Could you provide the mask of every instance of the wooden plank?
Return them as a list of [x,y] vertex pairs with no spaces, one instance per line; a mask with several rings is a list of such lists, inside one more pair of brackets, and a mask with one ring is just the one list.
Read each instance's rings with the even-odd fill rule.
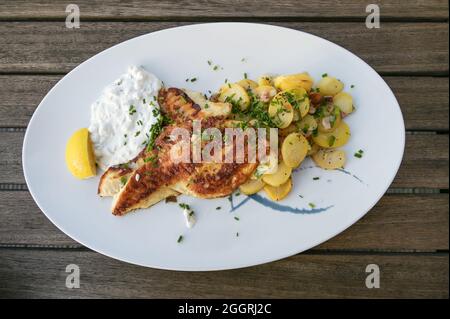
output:
[[[80,29],[67,29],[63,22],[2,22],[0,28],[0,72],[66,72],[93,55],[113,45],[136,36],[154,31],[185,24],[170,22],[127,23],[121,22],[85,22]],[[442,23],[384,23],[380,29],[367,29],[364,23],[278,23],[273,24],[305,31],[323,37],[343,46],[358,55],[380,72],[427,72],[448,73],[448,24]]]
[[[367,16],[365,9],[368,3],[362,0],[342,0],[337,4],[331,1],[318,1],[304,2],[293,0],[285,0],[275,3],[269,0],[231,0],[223,1],[219,0],[207,1],[178,1],[174,0],[160,1],[152,0],[148,1],[140,0],[123,1],[117,0],[109,0],[107,5],[101,2],[85,0],[79,0],[75,3],[80,7],[81,19],[159,19],[190,19],[194,17],[199,18],[248,17],[252,18],[261,17],[278,17],[363,18]],[[65,8],[69,2],[61,0],[41,0],[37,1],[22,0],[2,1],[0,5],[0,19],[19,19],[30,18],[34,19],[59,18],[66,18]],[[382,19],[391,18],[437,18],[444,19],[448,17],[448,2],[444,0],[431,0],[425,1],[415,0],[406,2],[393,0],[384,0],[379,4]]]
[[[369,255],[341,254],[333,255],[319,255],[303,254],[279,261],[250,268],[216,272],[179,272],[159,270],[131,265],[88,251],[26,250],[0,249],[0,298],[75,298],[79,297],[164,298],[311,298],[448,298],[448,254],[402,255],[381,254]],[[68,264],[77,264],[80,270],[80,289],[67,289],[65,285],[67,274],[65,270]],[[380,269],[380,289],[368,289],[365,284],[367,274],[365,270],[368,264],[377,264]]]
[[[397,97],[401,106],[404,117],[407,130],[433,130],[444,131],[449,129],[449,79],[436,77],[388,77],[384,78],[390,86]],[[36,107],[45,95],[56,82],[62,78],[62,75],[0,75],[0,127],[26,127]],[[433,92],[429,94],[418,94],[418,92]]]
[[[361,250],[408,251],[418,250],[423,251],[448,250],[449,246],[449,194],[426,194],[418,195],[393,194],[384,196],[380,202],[362,219],[343,233],[314,249]],[[19,245],[46,246],[61,246],[82,247],[56,228],[40,211],[27,191],[0,191],[0,200],[0,245],[15,246]]]
[[[392,187],[417,188],[432,188],[447,189],[449,185],[449,136],[446,134],[428,134],[412,135],[408,134],[405,153],[402,165],[398,174],[393,183]],[[21,184],[25,183],[22,170],[21,159],[24,132],[4,132],[0,131],[0,184]]]

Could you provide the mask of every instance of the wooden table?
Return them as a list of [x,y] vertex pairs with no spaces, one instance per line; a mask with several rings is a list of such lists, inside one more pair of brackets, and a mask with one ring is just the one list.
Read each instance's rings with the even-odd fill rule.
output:
[[[326,1],[273,0],[177,1],[112,0],[101,5],[101,1],[81,0],[74,1],[81,9],[81,29],[65,29],[66,5],[73,2],[58,0],[0,0],[0,297],[176,297],[185,298],[208,297],[273,297],[277,298],[354,297],[359,298],[386,297],[401,298],[405,297],[448,298],[449,244],[449,151],[448,0],[379,1],[381,12],[381,29],[365,28],[365,8],[371,1],[356,0]],[[52,86],[75,66],[98,52],[124,40],[150,32],[180,25],[213,21],[254,21],[284,26],[312,33],[342,45],[361,57],[378,71],[392,88],[401,105],[407,127],[406,150],[402,166],[391,188],[374,209],[348,230],[327,242],[306,252],[283,260],[245,269],[217,272],[187,273],[148,269],[123,263],[98,254],[73,241],[49,222],[33,201],[26,187],[21,166],[21,151],[24,133],[31,115],[40,101]],[[379,265],[381,272],[381,289],[369,289],[365,287],[366,266],[372,263]],[[65,266],[74,263],[81,268],[81,288],[67,290]]]

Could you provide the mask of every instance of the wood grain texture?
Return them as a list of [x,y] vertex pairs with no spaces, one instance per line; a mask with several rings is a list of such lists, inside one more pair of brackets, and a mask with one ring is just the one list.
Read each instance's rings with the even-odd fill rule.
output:
[[[63,22],[1,22],[0,27],[0,72],[54,72],[62,73],[70,70],[83,61],[101,51],[125,40],[150,32],[176,26],[183,25],[188,23],[162,22],[150,22],[146,23],[132,22],[91,22],[83,23],[80,29],[66,29]],[[379,72],[395,73],[408,72],[427,72],[443,74],[448,74],[448,24],[442,23],[384,23],[380,29],[367,29],[364,23],[306,23],[270,23],[308,32],[323,37],[343,46],[361,57]],[[205,61],[211,57],[205,56]]]
[[[448,134],[426,134],[412,135],[408,134],[406,138],[406,149],[402,165],[393,183],[392,187],[416,188],[432,188],[447,189],[449,185],[449,138]],[[22,148],[24,132],[0,132],[0,184],[25,184],[24,180],[21,161]]]
[[[276,262],[249,268],[216,272],[179,272],[150,269],[123,263],[89,251],[20,250],[0,249],[0,297],[7,298],[47,297],[58,298],[68,297],[75,298],[83,297],[158,298],[354,298],[448,298],[448,254],[390,255],[392,254],[356,255],[339,254],[329,255],[301,254]],[[68,264],[77,264],[80,268],[80,289],[67,289],[65,285],[66,277],[65,269]],[[380,289],[366,289],[365,282],[367,265],[375,263],[380,267]]]
[[[384,196],[380,202],[361,220],[344,232],[323,244],[313,250],[326,250],[330,249],[347,250],[421,251],[449,250],[449,198],[448,194],[426,194],[418,195],[393,194]],[[1,191],[0,198],[0,246],[59,246],[82,247],[59,230],[43,215],[27,191]]]
[[[406,130],[432,130],[445,131],[449,129],[449,79],[437,77],[388,77],[384,77],[398,99],[401,106],[405,121]],[[47,93],[62,77],[62,75],[0,75],[0,127],[26,127],[30,119],[32,114],[42,99]],[[418,94],[418,92],[431,92],[426,94]]]
[[[304,2],[295,0],[285,0],[281,2],[275,2],[268,0],[196,0],[166,0],[162,1],[152,0],[133,0],[129,1],[109,0],[106,5],[103,1],[79,0],[75,3],[80,7],[81,19],[156,19],[161,20],[165,19],[220,18],[245,17],[251,18],[262,17],[292,17],[351,18],[366,18],[365,9],[368,3],[362,0],[343,0],[338,2],[326,0]],[[61,0],[16,0],[0,2],[0,19],[19,19],[30,18],[34,19],[59,18],[66,18],[65,8],[69,2]],[[394,18],[434,18],[443,19],[448,18],[448,2],[444,0],[429,0],[425,1],[417,0],[410,1],[384,0],[380,4],[380,9],[383,19]]]

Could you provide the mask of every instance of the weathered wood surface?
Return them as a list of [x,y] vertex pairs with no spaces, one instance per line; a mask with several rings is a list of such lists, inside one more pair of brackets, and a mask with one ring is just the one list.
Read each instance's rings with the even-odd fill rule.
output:
[[[117,261],[89,251],[51,250],[20,250],[0,249],[0,297],[51,297],[55,298],[70,297],[171,298],[336,298],[351,297],[366,298],[448,298],[448,254],[368,254],[364,255],[346,254],[306,254],[298,255],[276,262],[249,268],[217,272],[173,272],[139,267]],[[378,264],[381,276],[379,289],[368,289],[365,284],[366,274],[365,270],[368,264]],[[65,270],[68,264],[77,264],[80,269],[80,289],[67,289],[65,285],[67,274]]]
[[[341,250],[368,251],[423,251],[448,250],[449,246],[449,198],[448,194],[391,194],[385,196],[369,213],[358,222],[343,233],[314,249],[323,250],[329,250],[336,249]],[[56,228],[40,211],[27,191],[1,191],[0,198],[0,246],[25,246],[82,247]]]
[[[169,0],[161,1],[155,0],[145,1],[133,0],[129,1],[113,0],[106,1],[79,0],[75,2],[80,9],[82,19],[122,19],[126,20],[141,19],[153,19],[157,20],[174,19],[184,20],[222,18],[302,18],[365,18],[368,14],[364,11],[369,2],[362,0],[345,0],[337,2],[320,0],[306,2],[295,0],[285,0],[281,2],[276,2],[269,0],[230,0],[226,1],[220,0]],[[394,0],[385,0],[374,2],[379,3],[382,19],[400,18],[431,19],[448,19],[448,2],[444,0],[429,0],[425,1],[419,0],[408,1]],[[17,0],[11,1],[5,0],[0,2],[0,19],[37,19],[66,18],[65,8],[69,2],[62,0]]]
[[[434,77],[396,77],[388,76],[384,78],[390,86],[397,97],[403,113],[407,130],[448,131],[449,127],[449,82],[448,78]],[[64,75],[0,75],[0,127],[26,127],[30,119],[32,114],[42,99],[47,93]],[[417,92],[430,92],[421,95]]]
[[[448,298],[449,197],[448,193],[427,193],[428,189],[448,189],[449,173],[448,0],[380,1],[382,29],[367,30],[364,24],[367,1],[359,0],[326,1],[270,0],[180,0],[141,0],[76,1],[81,11],[81,29],[71,30],[64,27],[66,0],[7,0],[0,3],[0,221],[0,297],[175,297],[184,298],[207,297],[265,297],[286,298],[343,297]],[[59,231],[39,210],[25,187],[21,164],[21,151],[25,127],[40,100],[63,75],[88,58],[113,45],[142,34],[175,26],[208,21],[255,21],[288,27],[318,35],[343,46],[361,57],[383,75],[399,100],[408,132],[404,161],[390,191],[365,217],[341,234],[307,252],[284,260],[246,269],[205,273],[182,273],[142,268],[117,261],[88,250]],[[72,262],[81,267],[81,289],[65,289],[65,266]],[[365,267],[372,262],[381,267],[381,289],[365,288]],[[416,189],[416,194],[392,194],[398,188]],[[430,131],[418,135],[413,131]]]
[[[446,134],[426,134],[410,135],[408,134],[406,140],[406,148],[403,162],[398,174],[393,183],[392,187],[417,188],[433,188],[444,189],[448,188],[449,182],[449,136]],[[25,183],[22,170],[21,157],[24,132],[4,132],[0,131],[0,184],[21,184]]]
[[[80,29],[67,29],[63,22],[0,22],[0,72],[51,72],[56,73],[67,72],[83,61],[101,51],[113,45],[142,34],[171,27],[187,24],[176,22],[90,22],[84,23]],[[448,74],[448,25],[444,23],[384,23],[380,29],[373,29],[369,32],[364,23],[314,23],[306,22],[302,23],[268,22],[270,23],[305,31],[323,37],[343,46],[362,58],[379,72],[388,73],[427,73]]]

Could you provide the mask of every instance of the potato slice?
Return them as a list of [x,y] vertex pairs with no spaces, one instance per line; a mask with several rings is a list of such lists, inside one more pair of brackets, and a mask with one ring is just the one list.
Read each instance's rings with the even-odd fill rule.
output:
[[345,92],[340,92],[333,97],[333,103],[343,112],[347,114],[348,114],[352,113],[354,109],[353,104],[353,99],[351,95]]
[[338,107],[334,107],[332,111],[326,111],[318,120],[318,130],[321,132],[332,132],[340,125],[341,119],[341,113],[339,108]]
[[340,147],[346,144],[349,139],[351,135],[349,126],[342,120],[338,127],[332,132],[324,133],[326,132],[320,132],[315,136],[313,138],[314,142],[320,146],[326,148],[333,148]]
[[345,151],[333,149],[320,149],[316,154],[312,155],[314,162],[321,168],[330,170],[340,168],[344,166],[346,159]]
[[277,90],[272,86],[268,85],[261,85],[263,86],[259,86],[254,89],[254,93],[261,101],[266,103],[270,102],[273,97],[277,94]]
[[263,75],[257,79],[259,80],[257,81],[259,86],[272,86],[272,77],[268,75]]
[[246,110],[250,104],[250,99],[245,89],[241,86],[237,84],[228,84],[221,87],[219,98],[218,98],[220,102],[228,102],[234,105],[238,105],[241,111]]
[[294,114],[293,106],[289,102],[283,92],[280,92],[274,97],[270,103],[268,110],[269,115],[277,126],[279,128],[285,128],[289,126],[293,120]]
[[310,91],[314,81],[311,76],[307,73],[299,73],[301,74],[283,75],[279,76],[274,79],[274,84],[277,89],[282,90],[286,90],[302,88],[309,92]]
[[314,116],[307,114],[303,119],[299,121],[298,126],[299,130],[303,132],[305,134],[307,134],[316,130],[318,126],[316,119],[315,120]]
[[333,96],[337,94],[343,90],[344,86],[344,84],[340,81],[334,77],[328,76],[324,76],[319,82],[317,87],[319,88],[321,94],[325,96]]
[[288,166],[292,168],[298,167],[305,158],[310,148],[309,143],[303,135],[299,133],[290,133],[284,140],[282,144],[281,151],[284,163]]
[[248,79],[243,79],[236,83],[237,84],[244,88],[246,91],[255,89],[258,85],[258,83],[252,80]]
[[292,172],[292,168],[288,166],[282,160],[278,165],[278,167],[275,173],[271,174],[265,174],[262,176],[262,180],[266,183],[272,186],[279,186],[284,183],[288,180]]
[[241,192],[247,195],[251,195],[256,193],[262,189],[266,184],[263,182],[261,178],[253,180],[251,179],[250,179],[245,183],[240,186],[239,188]]
[[292,181],[290,177],[285,183],[277,187],[272,186],[270,185],[266,185],[265,184],[264,189],[267,194],[269,198],[275,201],[279,201],[285,198],[290,192],[292,188]]
[[314,143],[313,142],[311,146],[310,144],[310,150],[308,151],[307,156],[311,156],[315,154],[320,150],[320,146]]
[[302,119],[304,117],[308,114],[310,107],[310,100],[308,94],[304,88],[295,88],[297,89],[293,89],[286,91],[287,96],[289,101],[295,110],[298,110]]

